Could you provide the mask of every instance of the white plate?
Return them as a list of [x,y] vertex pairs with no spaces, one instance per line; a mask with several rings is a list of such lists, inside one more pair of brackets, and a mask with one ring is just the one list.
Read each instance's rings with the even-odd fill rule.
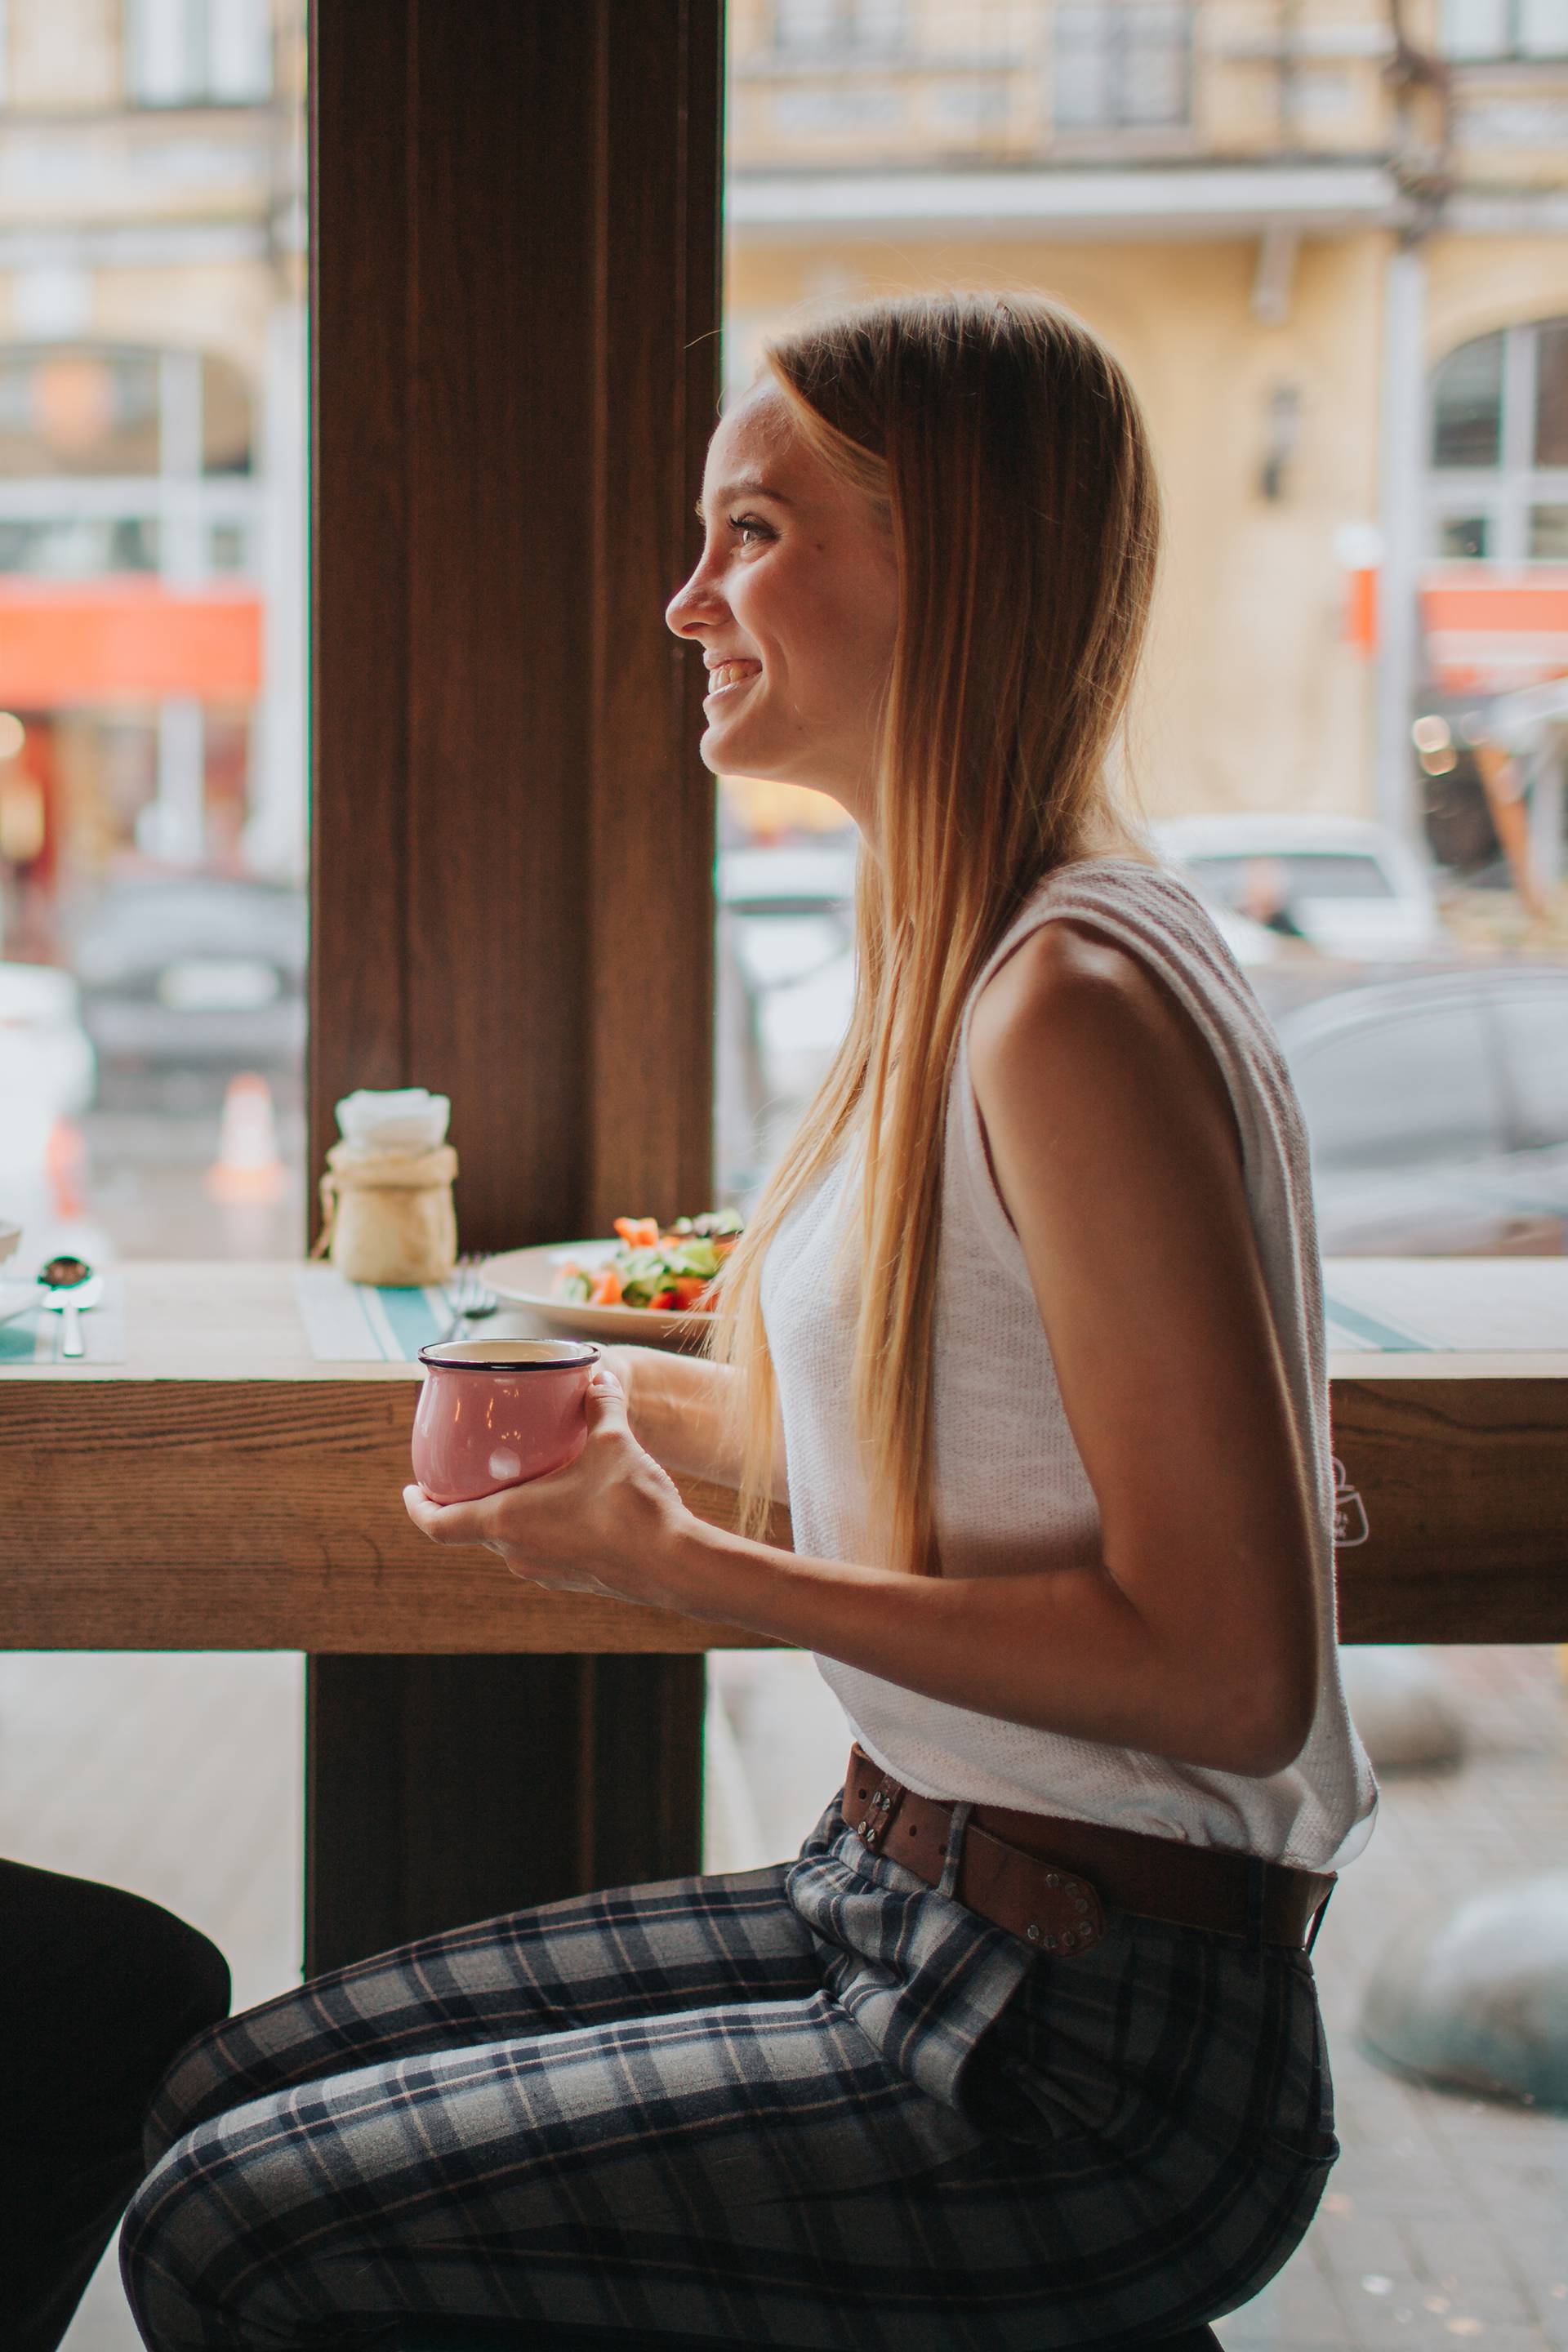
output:
[[623,1245],[615,1239],[598,1239],[514,1250],[489,1258],[482,1270],[484,1280],[507,1302],[526,1307],[555,1330],[611,1343],[691,1347],[700,1341],[710,1320],[707,1315],[622,1307],[595,1307],[561,1298],[554,1287],[563,1265],[571,1261],[589,1269],[604,1262]]

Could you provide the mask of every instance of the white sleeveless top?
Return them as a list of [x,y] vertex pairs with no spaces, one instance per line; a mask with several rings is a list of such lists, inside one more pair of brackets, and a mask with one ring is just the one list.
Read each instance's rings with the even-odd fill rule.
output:
[[[959,1572],[1026,1571],[1032,1563],[1096,1564],[1102,1557],[1097,1501],[1069,1429],[1024,1254],[992,1179],[969,1067],[968,1032],[975,995],[1004,961],[1043,922],[1068,917],[1091,924],[1151,967],[1196,1022],[1225,1076],[1242,1139],[1247,1192],[1296,1427],[1317,1496],[1315,1567],[1322,1659],[1315,1716],[1305,1748],[1287,1770],[1260,1779],[1176,1763],[1143,1751],[1041,1731],[925,1696],[825,1657],[816,1661],[867,1753],[917,1793],[1079,1818],[1323,1870],[1349,1858],[1366,1840],[1377,1798],[1370,1766],[1350,1721],[1339,1676],[1333,1591],[1333,1494],[1321,1284],[1304,1130],[1281,1055],[1256,1000],[1195,896],[1172,875],[1129,859],[1091,859],[1059,869],[1044,882],[984,967],[965,1011],[947,1116],[934,1345],[934,1499],[942,1561]],[[856,1297],[838,1255],[850,1202],[851,1153],[790,1213],[763,1265],[763,1310],[780,1393],[795,1547],[802,1554],[847,1561],[870,1559],[851,1399]]]

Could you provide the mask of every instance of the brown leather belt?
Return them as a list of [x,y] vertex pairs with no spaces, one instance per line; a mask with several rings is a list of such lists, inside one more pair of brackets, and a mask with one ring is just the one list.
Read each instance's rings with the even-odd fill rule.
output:
[[[1092,1823],[989,1806],[975,1806],[968,1816],[953,1892],[961,1904],[1046,1952],[1071,1956],[1089,1950],[1105,1937],[1105,1913],[1120,1911],[1262,1943],[1308,1948],[1336,1878],[1258,1858]],[[953,1804],[916,1795],[854,1747],[843,1797],[844,1818],[874,1853],[885,1853],[934,1886],[942,1877]]]

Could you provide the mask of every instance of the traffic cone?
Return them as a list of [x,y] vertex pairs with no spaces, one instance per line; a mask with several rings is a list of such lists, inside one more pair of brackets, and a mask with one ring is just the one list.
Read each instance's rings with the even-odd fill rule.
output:
[[227,1086],[220,1125],[217,1156],[206,1173],[205,1187],[210,1197],[224,1202],[272,1202],[282,1196],[288,1178],[278,1150],[275,1116],[269,1087],[262,1076],[251,1073],[234,1076]]
[[62,1220],[74,1220],[85,1214],[87,1206],[88,1154],[84,1137],[79,1125],[58,1117],[50,1130],[45,1150],[45,1171],[51,1195],[54,1216]]

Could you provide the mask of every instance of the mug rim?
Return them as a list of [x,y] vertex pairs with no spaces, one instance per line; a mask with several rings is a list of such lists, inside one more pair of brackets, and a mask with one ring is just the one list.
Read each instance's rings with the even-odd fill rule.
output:
[[418,1350],[418,1361],[428,1368],[510,1374],[575,1370],[598,1360],[602,1352],[598,1345],[585,1341],[534,1339],[509,1343],[558,1349],[566,1351],[556,1355],[509,1360],[445,1355],[442,1349],[456,1346],[485,1346],[485,1341],[435,1341]]

